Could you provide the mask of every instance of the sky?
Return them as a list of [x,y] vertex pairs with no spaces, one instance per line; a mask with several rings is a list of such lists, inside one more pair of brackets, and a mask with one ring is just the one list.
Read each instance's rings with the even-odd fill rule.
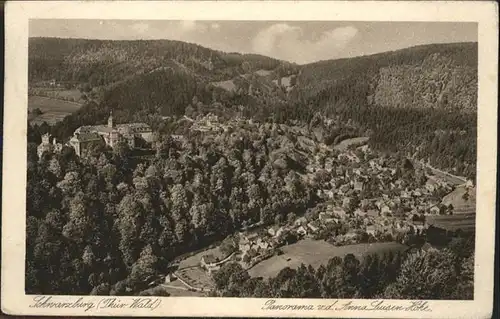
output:
[[194,43],[213,49],[229,52],[256,53],[301,64],[324,60],[351,57],[389,51],[423,44],[461,42],[477,42],[478,34],[477,23],[449,22],[356,22],[324,21],[185,21],[163,20],[52,20],[30,20],[30,37],[51,37],[122,40],[145,39],[164,39],[177,40]]

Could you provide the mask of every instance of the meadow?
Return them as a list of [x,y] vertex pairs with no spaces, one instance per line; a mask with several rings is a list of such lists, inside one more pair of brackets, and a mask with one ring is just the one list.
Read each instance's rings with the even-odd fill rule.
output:
[[345,151],[349,146],[354,145],[359,145],[365,143],[369,140],[369,137],[355,137],[357,138],[352,138],[346,139],[334,146],[334,150],[335,149],[339,151]]
[[[427,217],[427,223],[436,227],[451,231],[461,230],[465,232],[474,232],[475,228],[476,214],[476,189],[471,187],[468,191],[464,186],[457,186],[452,192],[443,198],[442,203],[447,206],[452,204],[453,208],[453,215],[435,215]],[[464,197],[465,192],[469,196]]]
[[210,290],[213,286],[212,280],[205,270],[200,267],[201,258],[206,255],[211,254],[222,259],[224,257],[218,248],[219,247],[201,251],[180,261],[175,275],[181,276],[186,282],[194,287],[199,288]]
[[37,108],[41,110],[42,114],[35,116],[29,113],[29,119],[30,123],[35,124],[41,124],[46,121],[50,125],[54,124],[62,120],[66,116],[78,110],[82,105],[78,103],[56,99],[49,98],[40,96],[28,96],[28,110],[31,111]]
[[288,267],[296,269],[302,264],[309,265],[317,269],[320,265],[326,265],[330,259],[336,256],[342,257],[350,253],[354,254],[358,258],[362,257],[367,254],[376,253],[382,253],[392,251],[402,251],[407,249],[407,246],[393,242],[379,243],[372,243],[348,245],[344,246],[334,246],[324,241],[318,241],[310,239],[305,239],[295,243],[281,248],[284,254],[280,255],[276,255],[259,263],[248,271],[251,277],[265,277],[263,278],[275,277],[283,268]]

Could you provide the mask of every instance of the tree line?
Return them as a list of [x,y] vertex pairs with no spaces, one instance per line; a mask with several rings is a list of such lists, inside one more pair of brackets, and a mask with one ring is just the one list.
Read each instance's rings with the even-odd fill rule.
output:
[[425,250],[413,249],[405,252],[401,251],[369,254],[361,257],[349,254],[342,257],[333,257],[327,263],[316,268],[302,264],[296,269],[285,267],[274,277],[265,279],[261,277],[252,277],[237,263],[227,263],[214,275],[215,289],[212,296],[231,297],[289,298],[331,298],[382,299],[419,299],[460,300],[473,298],[474,273],[473,239],[466,237],[456,239],[443,250]]

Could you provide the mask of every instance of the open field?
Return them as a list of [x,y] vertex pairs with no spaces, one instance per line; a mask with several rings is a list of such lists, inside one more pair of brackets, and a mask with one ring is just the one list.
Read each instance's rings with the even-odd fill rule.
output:
[[224,81],[214,82],[210,83],[217,87],[221,88],[227,91],[232,92],[236,91],[236,86],[233,81],[234,80],[228,80]]
[[334,146],[334,149],[341,151],[342,151],[346,150],[349,146],[353,145],[357,145],[365,143],[369,140],[369,137],[355,137],[357,138],[352,138],[346,139]]
[[475,213],[471,213],[467,214],[463,212],[462,214],[452,215],[441,215],[431,216],[427,217],[427,222],[429,225],[451,231],[461,230],[465,232],[474,232],[475,228]]
[[180,269],[175,272],[176,276],[180,276],[182,280],[183,280],[190,285],[195,288],[201,288],[209,290],[213,287],[213,283],[211,278],[205,271],[205,270],[200,267],[194,267],[190,268],[186,268]]
[[162,289],[166,291],[171,295],[169,296],[178,297],[186,296],[193,297],[199,297],[204,296],[204,292],[192,291],[190,290],[183,284],[178,280],[169,283],[161,284]]
[[420,161],[419,160],[419,164],[428,169],[438,178],[443,180],[453,185],[461,185],[467,182],[467,177],[457,176],[449,173],[433,167]]
[[358,258],[370,253],[382,253],[390,251],[401,251],[407,249],[407,246],[393,242],[349,245],[345,246],[334,246],[324,241],[317,241],[310,239],[305,239],[294,244],[282,247],[284,254],[280,256],[274,256],[258,264],[249,270],[249,274],[253,277],[262,277],[266,278],[276,276],[284,267],[297,268],[302,264],[311,265],[315,268],[327,264],[330,259],[336,256],[342,257],[350,253],[354,254]]
[[221,253],[218,247],[202,251],[179,262],[179,270],[185,268],[187,268],[200,265],[201,258],[205,255],[211,254],[221,259],[225,256]]
[[[476,189],[472,188],[468,190],[463,186],[459,186],[449,194],[443,198],[442,203],[447,206],[451,204],[454,209],[453,215],[461,214],[466,214],[475,213],[476,207]],[[468,197],[464,198],[465,193],[468,193]]]
[[82,92],[77,89],[55,88],[29,88],[30,95],[35,96],[39,96],[57,99],[64,100],[72,102],[83,103],[82,96]]
[[62,120],[66,116],[78,110],[82,105],[82,104],[44,97],[38,96],[28,96],[28,110],[32,110],[38,108],[44,113],[37,116],[29,119],[31,123],[36,124],[40,124],[46,122],[50,125]]
[[214,286],[212,280],[205,270],[200,267],[201,258],[205,255],[211,254],[221,259],[224,257],[220,251],[218,248],[214,248],[202,251],[179,262],[179,266],[176,272],[176,275],[181,276],[182,279],[192,286],[198,288],[210,289]]

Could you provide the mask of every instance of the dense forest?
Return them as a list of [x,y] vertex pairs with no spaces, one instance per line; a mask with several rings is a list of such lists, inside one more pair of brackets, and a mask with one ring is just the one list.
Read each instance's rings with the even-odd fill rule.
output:
[[124,143],[111,150],[99,145],[85,158],[77,157],[72,148],[65,147],[60,154],[46,154],[38,161],[35,143],[29,143],[28,156],[27,223],[27,292],[48,294],[62,292],[81,294],[123,294],[126,287],[138,292],[147,277],[165,268],[176,256],[224,238],[236,229],[257,223],[268,224],[287,219],[287,213],[302,214],[315,203],[314,189],[306,186],[295,170],[290,169],[294,163],[289,154],[277,151],[288,138],[271,129],[257,132],[240,129],[235,132],[210,137],[194,134],[181,146],[165,135],[156,144],[156,153],[148,162],[134,156]]

